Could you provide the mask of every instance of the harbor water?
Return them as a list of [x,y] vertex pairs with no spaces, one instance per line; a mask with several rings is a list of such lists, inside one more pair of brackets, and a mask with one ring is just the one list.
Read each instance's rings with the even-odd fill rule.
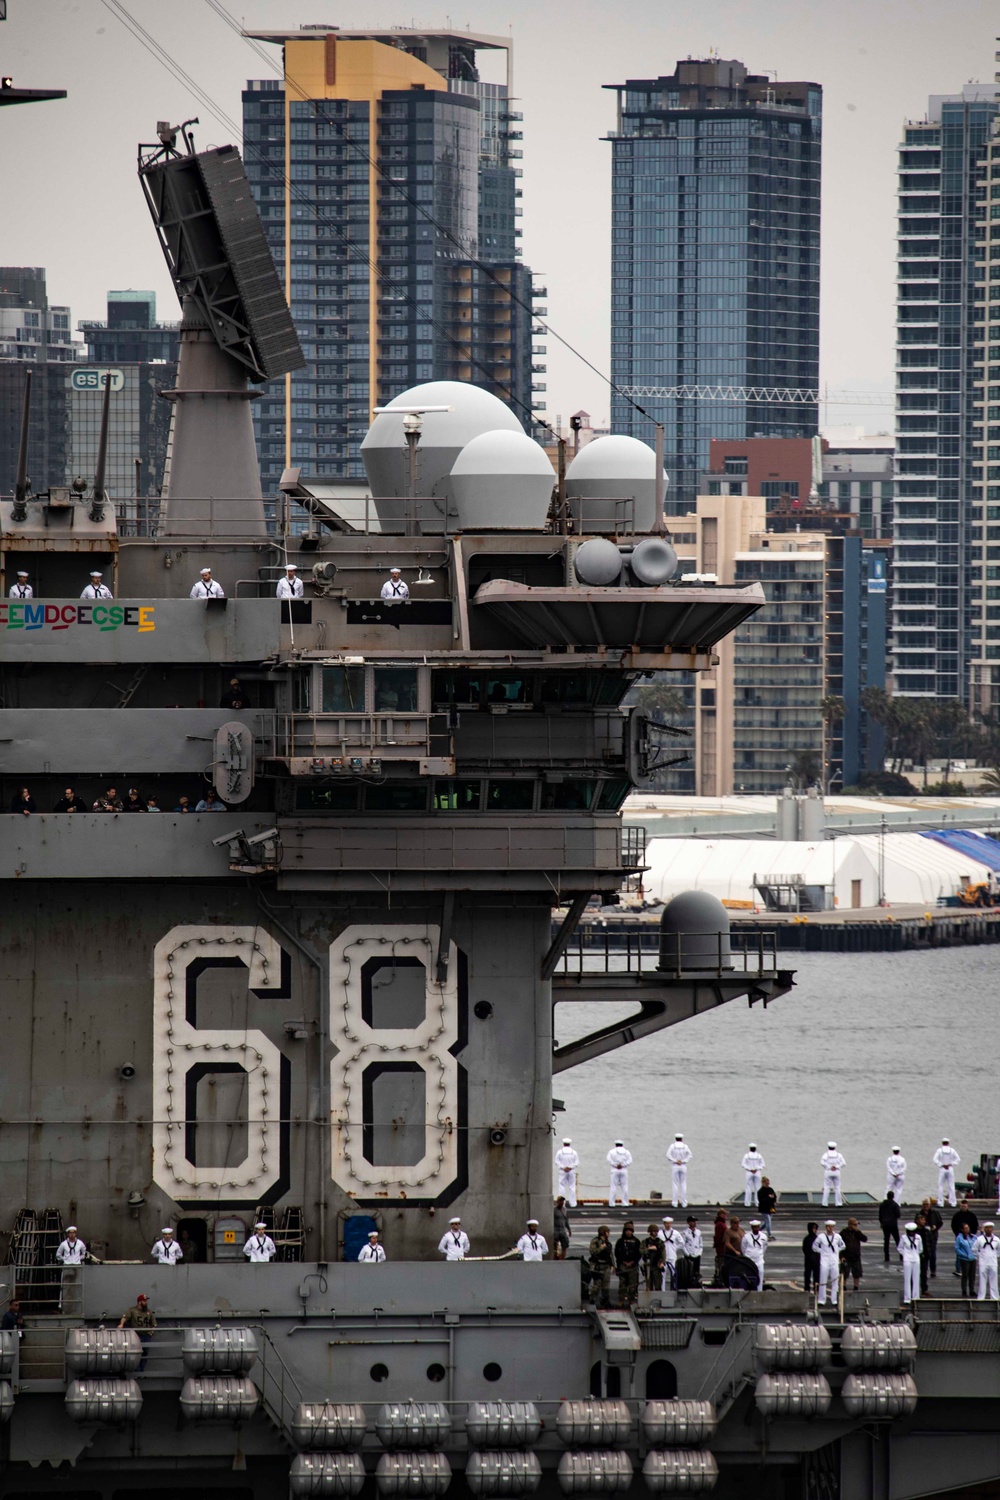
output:
[[[897,1144],[908,1161],[906,1202],[937,1190],[932,1157],[943,1136],[949,1136],[963,1159],[955,1177],[960,1185],[982,1151],[1000,1150],[1000,990],[996,949],[980,947],[929,952],[860,955],[793,953],[782,964],[796,971],[796,989],[766,1008],[738,1000],[554,1077],[553,1092],[567,1107],[555,1116],[555,1143],[569,1135],[581,1157],[580,1184],[583,1197],[607,1196],[606,1154],[619,1135],[634,1155],[629,1187],[633,1198],[660,1189],[669,1201],[670,1171],[664,1152],[680,1130],[694,1153],[688,1176],[690,1202],[726,1202],[744,1184],[739,1164],[750,1140],[757,1143],[776,1191],[822,1188],[820,1155],[833,1139],[845,1157],[844,1191],[885,1192],[884,1159]],[[556,1007],[555,1036],[563,1044],[611,1020],[611,1008],[576,1002]],[[614,1007],[624,1016],[633,1006]]]

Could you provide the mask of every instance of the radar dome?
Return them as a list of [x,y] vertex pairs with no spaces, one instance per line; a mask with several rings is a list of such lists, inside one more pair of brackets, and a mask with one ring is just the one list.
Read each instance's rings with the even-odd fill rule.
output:
[[[571,463],[566,474],[566,493],[570,502],[583,501],[582,505],[570,507],[572,513],[579,515],[580,532],[623,532],[633,526],[636,533],[650,533],[656,522],[656,475],[655,452],[646,444],[629,436],[611,435],[594,439],[581,449]],[[619,502],[634,500],[634,523],[633,507]],[[599,499],[609,503],[603,505],[595,504]]]
[[521,431],[502,429],[481,433],[466,444],[451,469],[450,493],[458,529],[542,529],[547,520],[555,479],[552,465],[541,446]]
[[[374,420],[360,447],[373,497],[398,501],[409,494],[409,460],[404,432],[405,408],[440,406],[449,410],[423,413],[416,457],[415,494],[429,502],[417,508],[417,517],[426,529],[440,529],[450,494],[450,473],[461,451],[475,436],[501,430],[524,435],[520,421],[496,396],[476,385],[440,380],[415,386],[393,398]],[[384,530],[402,530],[403,506],[397,504],[376,508]]]
[[730,967],[730,917],[721,901],[710,893],[696,890],[679,893],[666,905],[660,919],[660,970],[682,972]]

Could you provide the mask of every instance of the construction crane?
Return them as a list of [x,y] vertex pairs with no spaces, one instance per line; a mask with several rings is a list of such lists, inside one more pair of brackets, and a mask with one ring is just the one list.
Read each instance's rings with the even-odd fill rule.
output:
[[890,392],[854,392],[841,390],[777,387],[755,387],[711,385],[643,386],[624,385],[617,388],[622,395],[635,399],[718,400],[739,402],[795,406],[834,404],[894,408],[895,396]]

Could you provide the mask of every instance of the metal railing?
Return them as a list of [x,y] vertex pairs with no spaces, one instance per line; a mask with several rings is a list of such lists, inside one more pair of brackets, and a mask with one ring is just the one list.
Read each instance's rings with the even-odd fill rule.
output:
[[431,721],[442,716],[406,711],[356,714],[280,714],[276,716],[271,754],[277,758],[328,758],[332,755],[347,758],[357,755],[380,756],[389,759],[413,759],[413,751],[425,756],[430,754]]
[[673,933],[662,935],[657,923],[642,927],[611,919],[600,924],[593,922],[580,925],[559,962],[557,973],[657,974],[678,977],[697,972],[724,977],[774,975],[778,970],[777,932],[760,930],[750,933]]

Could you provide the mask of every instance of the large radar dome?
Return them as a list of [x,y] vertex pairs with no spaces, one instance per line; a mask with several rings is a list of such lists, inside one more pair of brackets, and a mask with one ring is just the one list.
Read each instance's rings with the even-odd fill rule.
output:
[[509,430],[493,430],[474,437],[462,450],[452,467],[450,489],[458,529],[543,529],[548,515],[555,478],[552,464],[539,444],[523,433]]
[[[636,533],[644,534],[652,531],[656,523],[656,464],[654,450],[631,436],[610,435],[594,439],[581,449],[569,466],[566,476],[566,491],[572,513],[580,515],[579,528],[582,533],[625,531],[633,527]],[[634,522],[631,506],[622,503],[634,498]],[[606,505],[594,504],[599,500],[608,501]],[[582,505],[573,505],[573,501],[583,501]]]
[[[471,440],[487,432],[504,431],[524,436],[520,421],[496,396],[476,385],[445,380],[420,384],[394,397],[374,420],[360,448],[374,498],[399,500],[409,493],[409,464],[404,431],[405,408],[440,406],[448,410],[423,412],[416,461],[415,495],[431,502],[417,507],[417,514],[426,529],[440,529],[450,491],[450,474],[457,457]],[[384,528],[399,529],[404,507],[396,504],[378,511]]]

